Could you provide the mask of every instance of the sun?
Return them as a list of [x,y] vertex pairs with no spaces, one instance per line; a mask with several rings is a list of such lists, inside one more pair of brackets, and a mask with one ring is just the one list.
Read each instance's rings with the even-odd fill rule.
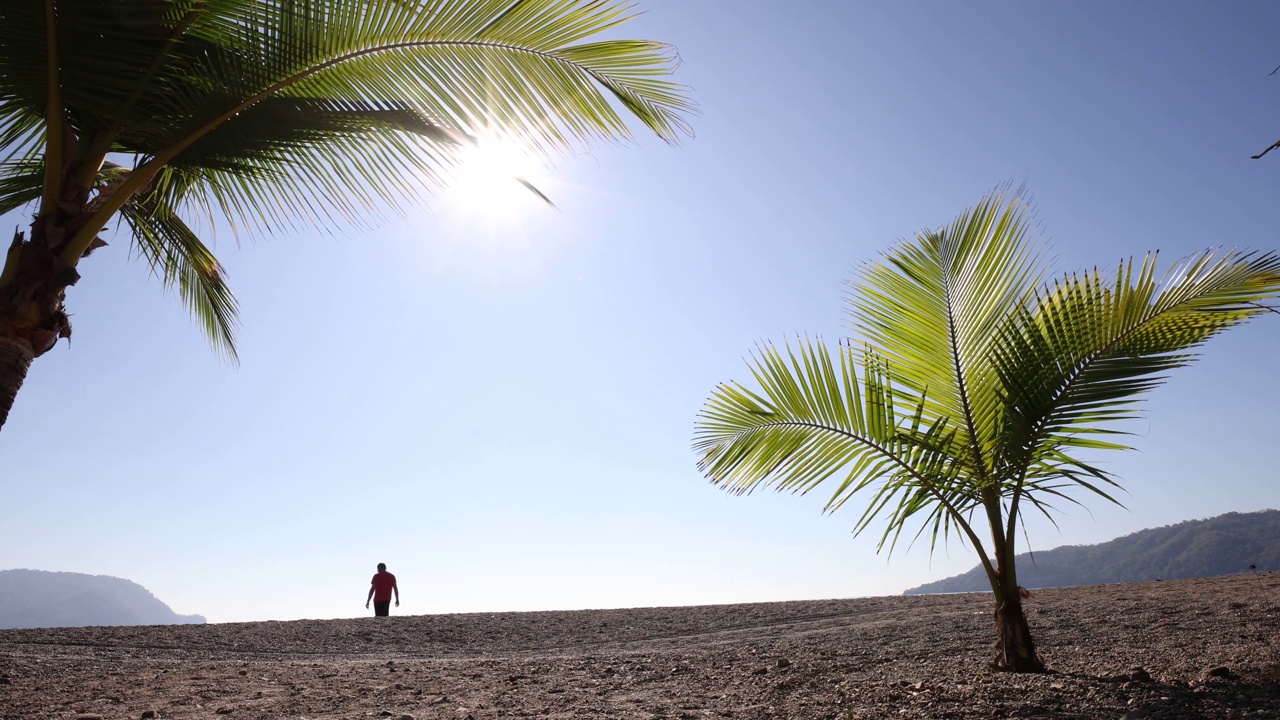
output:
[[522,150],[513,144],[496,141],[478,140],[460,153],[451,171],[452,176],[444,194],[445,203],[461,215],[493,221],[512,221],[532,211],[554,207],[553,203],[540,187],[545,171],[544,161],[541,157]]

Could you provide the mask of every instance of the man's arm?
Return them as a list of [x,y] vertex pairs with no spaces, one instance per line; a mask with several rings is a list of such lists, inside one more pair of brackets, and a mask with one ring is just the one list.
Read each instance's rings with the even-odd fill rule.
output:
[[371,581],[371,584],[366,601],[366,608],[368,608],[371,600],[374,594],[374,587]]
[[393,580],[393,590],[395,597],[395,606],[399,607],[400,602],[399,600],[398,583]]

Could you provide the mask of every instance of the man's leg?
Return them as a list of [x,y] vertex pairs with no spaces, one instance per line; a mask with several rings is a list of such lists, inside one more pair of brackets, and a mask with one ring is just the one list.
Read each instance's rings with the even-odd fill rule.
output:
[[389,616],[389,611],[391,602],[389,601],[374,601],[375,615],[380,617]]

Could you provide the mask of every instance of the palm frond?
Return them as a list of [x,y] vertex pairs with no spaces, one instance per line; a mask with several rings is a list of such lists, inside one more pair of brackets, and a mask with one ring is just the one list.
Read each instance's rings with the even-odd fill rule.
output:
[[992,352],[992,362],[1003,383],[1006,407],[999,461],[1014,472],[1005,473],[1005,493],[1011,498],[1008,526],[1012,533],[1021,499],[1039,491],[1036,483],[1051,473],[1114,502],[1114,498],[1090,480],[1097,478],[1115,486],[1114,481],[1067,451],[1125,449],[1111,438],[1124,432],[1116,424],[1135,417],[1143,394],[1165,382],[1169,372],[1194,360],[1196,349],[1219,332],[1269,310],[1263,303],[1280,295],[1280,255],[1206,251],[1180,262],[1159,281],[1156,275],[1156,254],[1148,255],[1136,269],[1132,260],[1120,264],[1112,281],[1096,270],[1065,276],[1039,292],[1034,306],[1019,313],[1016,322],[1006,326]]
[[33,202],[41,196],[44,178],[44,163],[22,162],[11,162],[0,164],[0,214],[6,213]]
[[[500,139],[540,153],[563,150],[579,142],[630,137],[624,113],[671,143],[689,132],[687,117],[695,110],[683,88],[667,79],[677,63],[672,49],[648,40],[588,40],[632,17],[623,4],[593,0],[275,0],[198,2],[171,0],[58,0],[58,38],[69,122],[79,138],[108,139],[99,150],[138,156],[139,173],[88,225],[99,226],[167,164],[204,167],[221,186],[215,194],[237,198],[222,209],[247,213],[236,220],[253,226],[277,227],[330,214],[352,220],[372,208],[368,195],[390,206],[448,178],[440,168],[458,160],[461,147],[446,138],[453,133]],[[385,125],[371,142],[368,131],[297,118],[271,125],[289,100],[301,111],[318,107],[409,110],[446,134],[424,135],[402,126],[390,133]],[[43,27],[43,2],[18,0],[1,11],[0,61],[43,50],[23,32]],[[0,96],[10,105],[41,114],[45,79],[33,70],[0,68]],[[61,254],[72,264],[90,237],[86,229]],[[253,202],[254,192],[262,187],[291,203]]]
[[1066,276],[1052,283],[1003,335],[992,356],[1010,405],[1006,450],[1036,459],[1039,453],[1066,447],[1100,449],[1123,447],[1105,439],[1118,433],[1115,423],[1135,417],[1142,394],[1164,382],[1169,372],[1194,360],[1197,348],[1222,331],[1267,311],[1264,303],[1280,295],[1280,255],[1206,251],[1180,262],[1161,279],[1156,276],[1156,254],[1149,255],[1137,266],[1131,261],[1121,263],[1111,280],[1097,270]]
[[862,491],[873,488],[868,509],[854,529],[861,533],[882,513],[888,514],[888,526],[879,543],[892,547],[907,520],[922,511],[935,536],[956,527],[981,548],[963,516],[979,499],[962,476],[964,464],[955,459],[965,449],[956,443],[957,430],[941,421],[927,419],[920,405],[905,413],[896,406],[897,394],[883,361],[867,349],[860,364],[852,348],[841,344],[835,358],[822,341],[806,340],[781,350],[769,344],[760,347],[750,367],[759,393],[735,382],[719,386],[697,419],[694,444],[702,471],[715,483],[737,494],[762,486],[803,493],[832,478],[838,483],[826,506],[833,511]]
[[[472,137],[429,120],[410,108],[287,98],[265,100],[174,159],[168,166],[200,179],[188,191],[203,195],[222,215],[259,231],[294,230],[304,225],[343,223],[359,226],[407,198],[420,200],[431,187],[445,182],[457,149],[475,143]],[[384,169],[375,182],[365,180],[370,166]],[[290,168],[314,165],[303,174]]]
[[1013,312],[1029,302],[1042,273],[1035,247],[1028,241],[1029,225],[1028,208],[1020,192],[1009,196],[996,191],[941,230],[921,232],[914,242],[902,243],[887,254],[882,262],[864,267],[852,285],[849,303],[855,331],[893,364],[896,381],[922,399],[931,418],[948,418],[970,449],[967,460],[978,478],[992,473],[990,453],[999,432],[1001,417],[1000,386],[988,360],[991,345]]
[[236,339],[237,319],[237,303],[225,280],[222,267],[212,253],[171,208],[164,193],[157,190],[144,197],[143,201],[127,204],[120,214],[133,231],[134,249],[145,258],[167,289],[176,287],[185,306],[202,327],[214,348],[233,361],[237,361]]
[[30,165],[39,161],[42,148],[43,127],[43,118],[38,114],[20,106],[11,106],[0,103],[0,147],[3,153],[0,157],[0,163],[17,166]]

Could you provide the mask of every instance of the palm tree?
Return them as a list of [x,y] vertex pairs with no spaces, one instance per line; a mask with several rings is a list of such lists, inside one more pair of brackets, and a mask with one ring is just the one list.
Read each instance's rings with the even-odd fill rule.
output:
[[[1121,261],[1113,277],[1095,269],[1045,282],[1044,267],[1028,236],[1028,213],[1020,198],[995,193],[941,229],[921,232],[857,274],[849,299],[852,327],[861,340],[830,348],[820,340],[761,346],[750,362],[757,390],[734,382],[718,386],[697,419],[694,446],[703,470],[714,483],[737,494],[765,485],[802,494],[829,480],[834,486],[826,509],[836,510],[861,492],[868,497],[854,533],[863,532],[880,516],[887,520],[878,548],[892,550],[909,523],[928,536],[931,550],[955,533],[976,552],[993,590],[997,639],[993,668],[1020,672],[1043,671],[1023,610],[1015,563],[1015,532],[1026,509],[1050,515],[1053,501],[1077,502],[1068,493],[1079,488],[1109,500],[1117,480],[1087,459],[1101,451],[1122,449],[1123,422],[1136,416],[1139,397],[1162,382],[1169,371],[1193,360],[1195,349],[1221,331],[1271,309],[1263,303],[1280,295],[1280,255],[1207,251],[1184,260],[1158,280],[1154,253],[1139,263]],[[979,535],[985,521],[990,544]]]
[[17,232],[0,269],[0,428],[32,362],[72,331],[64,306],[65,291],[79,279],[81,259],[105,243],[98,235],[115,217],[128,226],[134,248],[169,287],[175,287],[216,348],[234,359],[236,304],[215,258],[195,231],[219,216],[251,231],[270,232],[335,219],[354,222],[413,199],[443,180],[476,138],[497,137],[526,151],[557,152],[584,142],[630,136],[623,116],[631,116],[669,143],[686,133],[691,104],[682,88],[667,80],[677,58],[668,46],[648,41],[595,38],[630,19],[628,9],[610,0],[2,0],[0,18],[0,213],[32,204],[30,236]]

